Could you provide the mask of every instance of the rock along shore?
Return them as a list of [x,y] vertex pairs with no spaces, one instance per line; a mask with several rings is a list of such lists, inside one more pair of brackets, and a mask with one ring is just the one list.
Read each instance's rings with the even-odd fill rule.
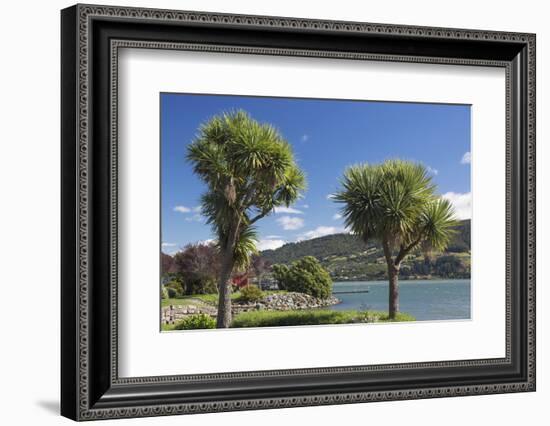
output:
[[[328,298],[324,299],[317,298],[303,293],[290,292],[288,293],[267,295],[259,301],[247,303],[236,300],[232,302],[232,312],[234,316],[240,313],[259,310],[280,311],[311,309],[316,309],[331,306],[340,303],[339,299],[332,295]],[[216,307],[197,299],[191,304],[183,305],[171,305],[162,308],[162,324],[173,324],[187,316],[202,313],[215,317],[217,313]]]

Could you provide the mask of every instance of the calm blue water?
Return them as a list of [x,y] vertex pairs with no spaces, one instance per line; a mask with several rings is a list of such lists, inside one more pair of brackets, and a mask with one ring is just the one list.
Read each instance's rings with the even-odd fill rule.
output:
[[[399,282],[400,296],[400,311],[411,314],[418,320],[470,319],[470,279],[456,279],[454,280],[423,280],[407,281],[403,280]],[[388,281],[369,281],[367,282],[335,282],[333,292],[346,291],[357,291],[369,289],[369,293],[351,294],[334,294],[342,303],[331,306],[332,310],[375,310],[388,311]]]

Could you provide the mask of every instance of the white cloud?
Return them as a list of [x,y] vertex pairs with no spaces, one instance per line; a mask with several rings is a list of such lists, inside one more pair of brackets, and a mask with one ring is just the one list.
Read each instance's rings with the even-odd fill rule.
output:
[[438,170],[429,166],[427,166],[427,171],[432,174],[436,176],[439,173]]
[[191,222],[201,222],[203,221],[203,217],[199,214],[195,214],[195,215],[188,217],[185,218],[186,221]]
[[304,221],[302,218],[296,217],[286,216],[282,216],[276,220],[282,227],[285,230],[296,230],[302,228],[304,225]]
[[325,226],[319,226],[313,230],[300,234],[297,239],[299,241],[303,240],[307,240],[317,238],[328,235],[346,232],[345,228],[341,227]]
[[207,240],[202,240],[198,241],[199,244],[208,245],[215,243],[216,243],[216,240],[214,239],[205,239]]
[[283,237],[279,235],[268,235],[264,238],[269,239],[280,239]]
[[301,207],[305,209],[308,209],[309,207],[309,205],[307,204],[303,204]]
[[454,208],[457,219],[471,219],[472,214],[471,203],[471,192],[463,193],[448,192],[442,195],[442,197],[450,201]]
[[273,250],[278,248],[286,244],[286,241],[281,239],[262,239],[257,242],[257,247],[259,251],[268,250]]
[[176,245],[178,244],[174,243],[163,242],[162,245],[162,247],[173,247],[178,246]]
[[308,134],[304,134],[303,136],[302,134],[301,141],[303,142],[307,142],[309,140],[309,136]]
[[176,212],[185,213],[187,213],[191,212],[191,209],[187,207],[182,205],[177,205],[179,206],[176,206],[172,209]]
[[471,162],[471,152],[469,151],[465,153],[464,154],[461,160],[461,164],[470,164]]
[[181,213],[192,213],[190,212],[199,213],[201,212],[201,206],[196,206],[192,208],[181,205],[180,205],[173,207],[173,211]]
[[332,218],[334,219],[332,220],[338,220],[342,218],[342,215],[339,213],[335,213]]
[[297,209],[290,207],[281,206],[279,207],[274,207],[274,211],[277,215],[279,213],[292,214],[303,214],[303,212]]

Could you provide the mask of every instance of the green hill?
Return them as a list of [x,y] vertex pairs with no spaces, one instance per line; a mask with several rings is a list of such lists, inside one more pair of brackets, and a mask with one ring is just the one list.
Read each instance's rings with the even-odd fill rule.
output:
[[[386,278],[386,266],[381,245],[376,241],[371,242],[367,245],[358,238],[349,234],[335,234],[309,240],[286,244],[278,249],[262,251],[261,255],[272,264],[281,263],[287,264],[304,256],[313,256],[318,259],[336,281],[376,280]],[[434,253],[428,258],[419,250],[410,254],[404,259],[400,273],[401,279],[442,278],[470,278],[470,220],[464,220],[458,225],[454,236],[446,251],[442,253]]]

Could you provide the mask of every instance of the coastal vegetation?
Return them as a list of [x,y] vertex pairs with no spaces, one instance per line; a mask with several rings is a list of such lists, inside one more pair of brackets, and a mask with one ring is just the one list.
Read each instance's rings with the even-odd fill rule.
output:
[[[316,258],[323,268],[327,270],[334,282],[351,281],[370,281],[388,279],[387,270],[382,246],[377,240],[371,240],[366,244],[356,235],[345,233],[339,233],[302,241],[288,243],[276,249],[263,251],[259,254],[269,263],[275,265],[289,265],[293,262],[305,256],[312,256]],[[428,255],[420,248],[414,249],[403,259],[399,274],[399,279],[447,279],[470,278],[470,220],[464,220],[454,227],[454,233],[448,246],[444,251],[433,251]],[[274,279],[274,274],[267,272],[264,276],[266,280]]]
[[265,295],[263,291],[258,287],[254,285],[247,285],[240,290],[240,295],[237,300],[247,303],[254,302],[258,302],[263,299]]
[[283,264],[279,265],[277,264],[272,267],[274,280],[276,280],[279,288],[290,291],[304,293],[319,298],[328,298],[332,293],[332,288],[333,284],[329,273],[324,269],[316,258],[311,256],[306,256],[293,262],[288,266]]
[[216,321],[210,316],[206,314],[194,314],[187,317],[178,322],[173,326],[172,330],[183,330],[206,329],[212,329],[216,328]]

